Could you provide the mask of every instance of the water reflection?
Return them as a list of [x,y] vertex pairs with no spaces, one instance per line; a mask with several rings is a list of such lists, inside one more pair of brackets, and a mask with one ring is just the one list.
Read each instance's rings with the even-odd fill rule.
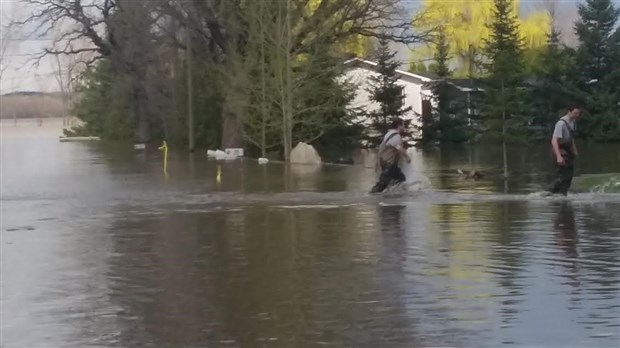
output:
[[404,259],[407,242],[405,239],[405,232],[403,226],[403,214],[405,210],[405,206],[399,205],[379,205],[377,208],[378,218],[377,222],[380,230],[383,243],[382,243],[384,252],[383,257],[396,260],[397,264],[401,264]]
[[579,267],[579,255],[577,247],[578,243],[578,235],[576,226],[574,210],[570,202],[562,202],[556,207],[557,211],[557,215],[554,221],[554,228],[556,243],[562,251],[566,261],[567,270],[566,274],[570,277],[572,286],[578,287],[579,285],[578,275]]
[[[552,346],[617,347],[620,306],[620,207],[617,199],[602,200],[601,196],[577,196],[567,201],[532,199],[524,195],[495,195],[484,201],[481,195],[465,195],[461,191],[502,190],[493,181],[470,184],[448,174],[455,166],[492,164],[492,156],[482,151],[443,154],[443,159],[419,152],[411,172],[426,172],[437,189],[454,188],[462,193],[430,191],[398,196],[369,196],[365,193],[374,179],[372,171],[356,167],[297,168],[274,164],[262,167],[251,161],[219,163],[172,152],[167,182],[164,178],[158,153],[137,153],[101,144],[59,144],[56,139],[33,140],[2,139],[2,271],[2,347],[203,347],[304,347],[308,346],[411,347],[446,346],[497,347],[503,343],[518,346]],[[510,165],[535,168],[521,155]],[[223,171],[220,185],[216,180],[217,164]]]

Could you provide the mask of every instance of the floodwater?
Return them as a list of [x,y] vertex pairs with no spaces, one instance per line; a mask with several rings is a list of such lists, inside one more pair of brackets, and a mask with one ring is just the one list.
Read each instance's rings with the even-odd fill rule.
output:
[[[620,195],[617,190],[620,166],[618,145],[583,146],[574,192],[567,199],[543,198],[536,194],[552,173],[546,148],[512,150],[510,157],[513,176],[506,189],[497,175],[499,153],[489,148],[413,152],[414,162],[406,171],[412,182],[408,191],[376,196],[365,194],[374,179],[373,170],[364,166],[284,166],[278,163],[261,166],[251,161],[218,163],[201,154],[171,153],[167,177],[163,172],[160,152],[135,152],[131,146],[58,142],[58,132],[23,124],[15,128],[3,121],[1,159],[1,347],[7,347],[341,347],[618,347],[620,343]],[[458,168],[483,170],[487,177],[475,182],[454,175]],[[220,166],[222,181],[215,180]]]

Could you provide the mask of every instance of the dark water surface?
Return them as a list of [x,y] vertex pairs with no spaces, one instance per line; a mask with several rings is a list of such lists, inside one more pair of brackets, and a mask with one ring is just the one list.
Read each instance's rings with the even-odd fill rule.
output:
[[[252,161],[220,163],[222,183],[216,182],[217,163],[201,155],[171,154],[168,178],[162,174],[159,153],[138,154],[126,146],[59,142],[53,137],[2,134],[1,346],[6,348],[23,347],[443,347],[618,347],[620,343],[620,194],[614,193],[620,167],[618,146],[584,147],[574,194],[567,199],[547,199],[531,193],[540,189],[551,173],[545,150],[520,150],[510,155],[514,176],[505,194],[502,181],[495,178],[497,152],[492,149],[438,151],[414,155],[414,165],[407,173],[414,183],[412,192],[372,197],[365,193],[374,179],[373,170],[362,166],[287,167],[277,164],[259,166]],[[480,182],[466,181],[453,174],[457,168],[480,167],[490,175]]]

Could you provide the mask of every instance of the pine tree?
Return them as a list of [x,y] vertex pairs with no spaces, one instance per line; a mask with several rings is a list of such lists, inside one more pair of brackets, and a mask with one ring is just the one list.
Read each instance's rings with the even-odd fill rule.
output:
[[462,94],[457,92],[456,88],[451,84],[449,80],[452,74],[449,66],[451,58],[449,51],[449,45],[447,37],[443,28],[441,28],[438,33],[436,51],[434,56],[433,71],[438,77],[432,88],[435,104],[434,113],[437,123],[436,125],[438,140],[443,143],[450,142],[458,143],[466,141],[468,136],[468,120],[466,100]]
[[488,60],[487,69],[489,74],[488,83],[485,90],[486,95],[485,106],[485,124],[487,128],[487,136],[501,140],[503,149],[504,176],[508,176],[506,145],[509,138],[516,139],[524,136],[526,128],[524,95],[522,85],[524,67],[523,58],[523,43],[519,36],[517,14],[513,12],[510,0],[495,0],[495,4],[493,20],[490,26],[491,34],[489,39],[486,43],[485,52]]
[[427,143],[442,140],[445,135],[445,128],[449,117],[450,109],[451,87],[448,82],[451,72],[449,68],[449,63],[450,59],[449,52],[449,46],[446,37],[444,28],[440,28],[437,37],[437,47],[432,65],[433,72],[437,74],[437,78],[432,87],[434,106],[431,116],[421,120],[422,129],[422,139],[423,143]]
[[369,114],[371,121],[371,134],[368,134],[368,141],[370,145],[376,146],[381,143],[383,136],[388,130],[391,122],[394,118],[398,117],[402,118],[411,112],[411,107],[404,107],[404,95],[403,91],[404,87],[398,84],[399,77],[396,72],[400,64],[395,58],[396,53],[389,49],[389,41],[381,39],[376,54],[376,59],[378,64],[377,69],[378,75],[370,78],[370,87],[368,91],[371,95],[371,100],[375,102],[379,105],[378,110],[374,111]]
[[533,122],[536,126],[541,126],[544,133],[540,135],[548,138],[548,133],[567,106],[572,103],[580,94],[574,82],[575,74],[574,54],[571,49],[567,47],[560,42],[560,33],[554,26],[548,37],[548,44],[542,53],[536,66],[534,73],[537,79],[537,83],[536,87],[532,89],[531,98],[533,102],[534,117]]
[[620,140],[620,109],[617,104],[620,99],[620,36],[619,29],[614,29],[619,20],[620,10],[614,6],[611,0],[587,0],[585,4],[579,5],[579,13],[580,19],[575,26],[575,31],[579,39],[576,60],[580,73],[578,77],[578,87],[584,91],[581,101],[585,115],[579,123],[578,130],[581,136],[598,140],[613,141]]

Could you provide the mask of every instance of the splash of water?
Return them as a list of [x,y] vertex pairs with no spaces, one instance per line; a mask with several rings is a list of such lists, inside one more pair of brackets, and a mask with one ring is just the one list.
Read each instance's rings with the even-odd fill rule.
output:
[[597,193],[620,193],[620,178],[619,176],[615,176],[611,178],[606,182],[596,185],[591,188],[590,192]]
[[427,191],[432,189],[431,183],[429,178],[419,173],[414,173],[413,177],[409,178],[404,182],[393,185],[391,185],[387,188],[386,193],[399,193],[412,192]]
[[587,175],[575,178],[574,189],[579,192],[584,192],[600,194],[611,194],[620,193],[620,174],[616,173],[609,173],[607,174]]

